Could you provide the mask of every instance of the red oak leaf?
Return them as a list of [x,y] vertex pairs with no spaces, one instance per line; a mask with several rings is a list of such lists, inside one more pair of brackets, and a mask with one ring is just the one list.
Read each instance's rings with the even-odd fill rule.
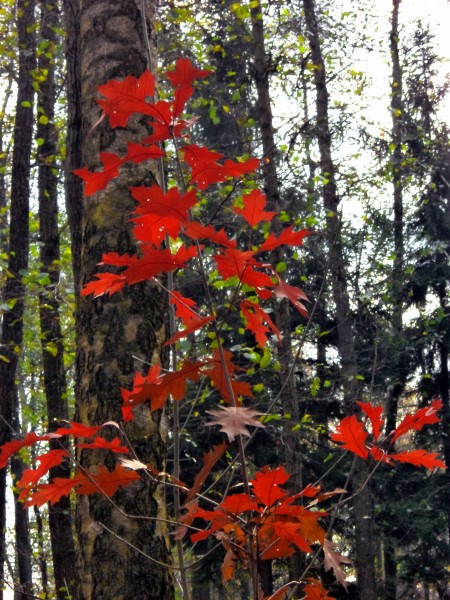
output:
[[184,297],[177,291],[173,290],[170,293],[169,303],[175,305],[175,316],[180,319],[185,325],[189,325],[190,321],[200,318],[195,310],[196,304],[192,299]]
[[198,317],[194,319],[191,319],[184,329],[179,331],[173,335],[170,339],[165,342],[164,346],[166,346],[174,343],[178,340],[204,327],[216,318],[213,316],[207,316],[205,317]]
[[40,479],[53,467],[61,464],[64,457],[68,457],[69,453],[63,449],[54,449],[36,457],[36,461],[40,465],[35,469],[28,468],[24,472],[17,486],[22,489],[19,499],[23,499],[28,493],[28,489],[24,491],[24,488],[37,484]]
[[77,444],[77,448],[95,449],[103,449],[111,451],[117,453],[127,454],[130,452],[126,446],[122,446],[119,437],[116,437],[111,440],[107,440],[102,437],[95,437],[91,443],[85,443]]
[[[232,403],[232,399],[230,396],[230,391],[227,384],[227,379],[224,372],[224,366],[217,351],[215,351],[214,359],[211,360],[203,367],[202,372],[211,379],[212,384],[219,392],[222,398],[229,403]],[[253,397],[252,388],[247,382],[236,380],[235,375],[237,371],[242,370],[231,361],[232,355],[231,351],[224,351],[226,363],[225,367],[228,373],[233,393],[235,397],[244,396]]]
[[195,68],[189,60],[185,58],[181,58],[177,60],[174,71],[167,71],[166,74],[167,78],[171,81],[172,85],[175,89],[174,114],[175,117],[179,116],[183,110],[187,100],[192,96],[193,90],[192,84],[196,79],[208,77],[211,71],[207,70],[202,70]]
[[240,282],[254,288],[258,294],[261,289],[274,286],[271,277],[265,273],[260,272],[255,270],[255,268],[264,268],[264,265],[256,260],[252,251],[241,251],[235,248],[226,248],[219,254],[214,255],[220,275],[226,279],[236,276]]
[[39,484],[37,491],[30,495],[24,505],[24,507],[36,506],[40,507],[48,503],[52,505],[60,501],[63,496],[68,496],[74,488],[75,488],[85,481],[85,476],[81,473],[79,473],[71,478],[54,478],[51,483],[47,483]]
[[119,174],[119,168],[125,160],[120,158],[117,154],[105,152],[100,152],[100,159],[104,166],[103,171],[92,172],[85,168],[73,170],[73,173],[81,178],[85,181],[85,187],[84,192],[85,196],[90,196],[99,191],[105,189],[108,183]]
[[107,294],[112,295],[115,293],[120,291],[126,284],[126,280],[123,275],[106,272],[107,273],[98,273],[94,275],[96,279],[89,282],[84,286],[80,293],[83,297],[92,294],[94,298]]
[[207,426],[211,426],[220,425],[222,432],[226,433],[230,442],[234,440],[239,435],[244,435],[250,437],[250,433],[246,426],[265,427],[256,417],[264,414],[243,406],[219,406],[218,410],[205,411],[216,418],[206,423]]
[[[258,344],[263,348],[267,342],[267,334],[272,333],[276,335],[279,341],[281,341],[281,336],[279,331],[269,316],[258,304],[248,301],[244,301],[240,303],[241,310],[246,322],[246,329],[249,329],[253,333]],[[263,324],[267,323],[268,327]]]
[[165,152],[160,149],[155,145],[146,146],[136,143],[132,142],[128,142],[127,147],[128,151],[126,156],[124,157],[123,162],[127,161],[131,161],[137,164],[146,160],[150,159],[155,160],[165,156]]
[[439,419],[436,414],[442,407],[442,400],[439,398],[432,402],[429,406],[418,410],[414,415],[410,413],[406,415],[400,424],[393,433],[392,440],[393,441],[412,430],[416,430],[420,431],[426,424],[431,424],[439,422]]
[[278,285],[274,288],[273,292],[277,297],[282,298],[287,298],[297,309],[306,319],[309,316],[305,306],[299,301],[302,300],[307,301],[307,298],[304,292],[300,289],[296,287],[289,285],[285,282],[277,275],[278,281],[279,281]]
[[266,251],[270,251],[282,245],[297,246],[302,245],[305,237],[312,234],[312,232],[305,229],[297,232],[293,232],[293,226],[289,226],[281,232],[278,237],[271,233],[258,250],[258,252]]
[[186,503],[193,499],[202,487],[212,468],[222,456],[228,446],[224,440],[222,443],[213,447],[211,451],[203,454],[203,467],[197,474],[195,477],[193,486],[186,495]]
[[29,432],[23,439],[19,440],[14,440],[7,442],[0,447],[0,469],[6,467],[10,456],[11,456],[22,448],[28,446],[30,446],[40,441],[47,441],[53,438],[61,437],[57,434],[47,434],[39,436],[34,432]]
[[276,212],[265,212],[264,210],[266,203],[266,196],[259,190],[253,190],[251,193],[243,197],[244,208],[240,208],[236,206],[233,209],[236,214],[239,214],[244,217],[248,224],[252,227],[263,221],[271,221],[276,214]]
[[285,498],[287,495],[286,491],[280,488],[279,486],[284,484],[288,480],[290,476],[281,465],[273,470],[266,466],[255,474],[255,478],[250,482],[252,485],[252,491],[261,503],[267,507],[269,507],[282,498]]
[[138,78],[131,76],[126,77],[123,81],[112,80],[98,88],[99,92],[106,99],[97,101],[107,116],[109,116],[111,127],[125,127],[131,115],[136,112],[144,114],[148,114],[148,104],[144,98],[154,96],[154,88],[155,80],[153,75],[147,70]]
[[383,406],[374,406],[370,403],[357,402],[357,403],[365,414],[366,414],[370,421],[371,422],[373,435],[376,441],[380,435],[383,426],[385,421],[381,417],[383,410]]
[[368,434],[363,425],[354,414],[343,419],[342,419],[336,428],[336,432],[331,435],[331,439],[336,442],[342,443],[344,448],[365,459],[368,457],[368,450],[365,444]]
[[98,426],[88,426],[78,423],[74,422],[70,422],[70,427],[63,427],[56,429],[55,433],[61,436],[67,435],[71,435],[75,437],[79,437],[92,438],[102,427],[102,425]]
[[196,221],[188,221],[183,224],[183,232],[189,237],[196,240],[203,239],[207,239],[217,244],[230,248],[236,248],[236,241],[229,239],[224,229],[218,231],[211,226],[212,225],[205,226]]
[[406,462],[418,466],[422,466],[428,469],[441,468],[447,469],[447,467],[443,461],[436,459],[439,453],[429,453],[422,449],[418,449],[416,450],[406,451],[394,454],[389,454],[389,458],[402,462]]

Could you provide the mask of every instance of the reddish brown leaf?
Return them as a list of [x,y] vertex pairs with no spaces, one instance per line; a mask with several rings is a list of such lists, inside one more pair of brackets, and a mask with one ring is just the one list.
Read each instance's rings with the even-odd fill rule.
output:
[[263,414],[250,408],[242,406],[219,406],[218,410],[205,411],[216,418],[206,423],[206,426],[210,426],[221,425],[220,431],[226,433],[231,443],[238,435],[244,435],[250,437],[250,433],[247,428],[248,426],[261,427],[265,427],[256,417]]
[[325,539],[323,543],[324,561],[325,570],[328,571],[332,568],[337,581],[347,590],[347,583],[345,574],[341,564],[352,564],[352,561],[348,558],[342,555],[335,550],[335,544],[329,540]]
[[331,435],[331,439],[336,442],[342,443],[344,448],[365,459],[368,457],[368,450],[365,444],[367,439],[368,435],[362,424],[355,415],[351,415],[342,419],[336,428],[336,432]]
[[202,373],[210,378],[213,386],[218,390],[224,400],[229,403],[233,402],[228,388],[226,375],[224,368],[225,368],[229,376],[232,390],[235,397],[244,396],[253,397],[252,387],[246,382],[237,380],[235,376],[240,369],[231,361],[232,353],[229,351],[224,351],[226,365],[223,365],[218,352],[216,350],[214,359],[209,361],[202,370]]
[[327,590],[323,586],[321,582],[317,580],[310,578],[306,578],[309,583],[304,586],[303,592],[307,595],[303,596],[302,600],[335,600],[334,597],[329,596]]

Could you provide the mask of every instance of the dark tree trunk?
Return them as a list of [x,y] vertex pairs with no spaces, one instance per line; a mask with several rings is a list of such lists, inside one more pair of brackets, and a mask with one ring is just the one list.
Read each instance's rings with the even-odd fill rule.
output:
[[65,176],[65,197],[71,238],[72,260],[74,284],[76,298],[78,298],[81,287],[80,281],[81,263],[81,250],[83,203],[83,192],[81,179],[73,174],[74,170],[82,167],[82,131],[81,98],[80,53],[80,9],[79,0],[63,0],[63,15],[66,33],[65,43],[66,69],[67,121]]
[[[254,59],[252,71],[256,86],[258,99],[258,123],[261,135],[264,157],[263,165],[264,181],[264,190],[271,210],[279,211],[283,209],[280,193],[280,188],[277,169],[277,151],[275,141],[270,93],[269,76],[271,69],[270,60],[265,50],[263,14],[260,1],[251,3],[252,32]],[[291,340],[291,322],[289,301],[285,300],[274,305],[275,318],[276,324],[281,334],[282,340],[278,347],[278,358],[280,365],[280,382],[281,386],[280,403],[286,413],[290,414],[283,436],[286,450],[285,458],[286,470],[290,475],[289,486],[292,493],[296,493],[302,489],[301,457],[300,440],[297,432],[292,430],[294,425],[300,421],[299,400],[293,368],[293,356]],[[298,551],[289,561],[289,576],[292,581],[300,578],[304,568],[303,556]],[[262,568],[261,577],[262,589],[266,595],[273,593],[272,573],[267,561],[261,561]],[[285,259],[283,250],[277,249],[274,253],[274,265]]]
[[[304,15],[307,29],[312,61],[314,65],[314,79],[316,91],[317,134],[320,156],[320,167],[322,175],[327,182],[323,188],[324,207],[327,220],[327,237],[330,255],[331,282],[336,309],[339,353],[341,362],[341,372],[344,402],[346,412],[353,413],[355,409],[355,402],[360,396],[360,387],[357,377],[358,371],[355,350],[354,337],[341,236],[338,210],[339,200],[335,177],[335,167],[332,157],[332,144],[328,113],[328,105],[329,99],[327,86],[325,65],[322,54],[319,31],[314,0],[303,0]],[[352,488],[356,495],[353,502],[356,544],[356,564],[359,595],[361,600],[376,600],[377,596],[374,564],[375,554],[372,521],[372,514],[369,487],[366,483],[369,469],[365,461],[357,458],[353,469]]]
[[[402,148],[404,112],[402,98],[402,75],[400,63],[398,25],[400,0],[393,0],[391,21],[390,44],[392,67],[391,97],[392,133],[392,143],[394,147],[390,161],[391,177],[393,188],[393,198],[394,220],[393,224],[394,242],[394,255],[391,290],[392,314],[392,337],[390,347],[390,370],[392,374],[392,379],[386,406],[386,434],[394,430],[396,426],[399,400],[406,383],[405,354],[405,343],[403,329],[403,284],[404,276],[403,207],[403,152]],[[397,563],[395,557],[395,540],[387,532],[383,544],[384,584],[384,595],[387,600],[395,600],[396,596]]]
[[[17,415],[18,411],[15,379],[23,336],[23,320],[25,296],[25,290],[22,277],[28,266],[29,228],[30,161],[33,127],[33,99],[32,72],[35,66],[35,56],[33,27],[34,21],[34,2],[30,0],[17,0],[17,23],[19,58],[19,67],[14,136],[14,144],[11,180],[11,197],[8,270],[10,275],[4,284],[3,301],[9,304],[11,308],[4,313],[1,337],[0,386],[0,446],[11,438],[13,423],[18,422]],[[0,577],[4,578],[6,514],[6,469],[1,469],[0,477]],[[19,573],[22,589],[29,589],[30,583],[27,568],[24,573]],[[0,600],[4,597],[0,587]]]
[[[40,233],[40,258],[42,271],[48,274],[50,282],[40,294],[40,319],[43,360],[44,387],[47,405],[47,413],[50,431],[62,425],[61,420],[68,420],[69,416],[64,361],[64,351],[60,319],[60,304],[57,291],[60,280],[60,245],[58,222],[58,195],[56,170],[57,150],[57,132],[54,124],[55,82],[54,55],[57,43],[56,34],[59,18],[57,3],[50,0],[41,4],[41,19],[40,36],[47,44],[46,52],[40,54],[38,65],[42,73],[47,73],[46,79],[41,83],[38,101],[40,118],[38,124],[37,135],[43,142],[38,151],[38,186]],[[51,539],[56,596],[57,600],[64,600],[68,594],[76,597],[76,557],[70,501],[69,497],[63,497],[61,501],[49,507],[49,522]],[[70,469],[60,465],[50,469],[50,478],[70,478]],[[66,437],[50,441],[50,449],[69,449],[69,439]]]
[[[116,600],[173,599],[171,570],[163,565],[170,563],[166,526],[159,518],[166,517],[163,488],[144,477],[139,484],[120,490],[111,501],[99,495],[78,498],[77,521],[83,572],[83,592],[85,600],[112,598]],[[81,298],[77,314],[77,373],[76,378],[77,420],[87,424],[101,424],[110,420],[121,421],[121,387],[129,387],[135,370],[142,369],[142,363],[133,357],[155,364],[162,361],[161,350],[166,337],[166,296],[155,285],[149,283],[133,286],[122,293],[99,299]],[[96,101],[98,86],[112,79],[130,75],[139,76],[147,66],[148,50],[154,55],[153,23],[155,3],[130,0],[84,0],[81,4],[81,66],[83,133],[83,164],[89,167],[98,167],[100,151],[124,152],[127,140],[143,138],[146,132],[142,123],[135,121],[125,130],[111,128],[106,120],[93,128],[101,113]],[[83,283],[91,280],[103,253],[109,251],[136,253],[131,236],[129,218],[134,204],[127,187],[155,179],[146,163],[122,169],[120,176],[105,189],[84,203],[81,279]],[[138,458],[160,470],[164,470],[165,438],[160,413],[151,413],[144,406],[127,428],[128,438]],[[106,461],[103,453],[83,450],[77,456],[83,468],[95,469]],[[151,49],[147,49],[143,33],[143,22],[150,31]],[[143,16],[140,9],[144,4],[149,13]],[[108,459],[107,466],[113,468],[113,459]]]

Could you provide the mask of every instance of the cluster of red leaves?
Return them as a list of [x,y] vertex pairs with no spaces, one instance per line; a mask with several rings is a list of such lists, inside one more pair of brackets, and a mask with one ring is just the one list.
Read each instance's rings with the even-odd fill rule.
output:
[[[191,215],[205,189],[231,179],[239,179],[259,168],[260,160],[252,158],[242,161],[224,160],[223,154],[187,142],[187,132],[196,120],[181,118],[186,103],[193,93],[195,80],[209,76],[209,71],[196,69],[187,59],[179,59],[174,69],[166,74],[174,89],[174,99],[154,102],[155,80],[148,71],[138,78],[130,76],[122,81],[111,81],[98,88],[103,98],[98,102],[113,127],[126,127],[134,113],[148,118],[154,132],[139,143],[129,142],[124,157],[111,153],[100,153],[103,170],[94,172],[84,168],[74,172],[84,180],[86,197],[99,192],[118,176],[122,164],[161,159],[165,154],[156,144],[175,139],[189,177],[183,191],[174,186],[165,193],[158,185],[129,188],[137,206],[131,220],[139,252],[133,255],[111,252],[102,256],[101,266],[114,268],[98,273],[81,294],[97,296],[119,292],[124,286],[150,280],[156,281],[159,276],[194,266],[206,245],[222,280],[232,280],[236,288],[234,307],[260,347],[264,347],[272,336],[280,341],[280,332],[260,303],[271,298],[287,298],[302,315],[307,317],[305,292],[284,282],[268,261],[259,257],[283,245],[300,246],[310,232],[287,227],[276,234],[270,232],[259,242],[246,249],[242,242],[223,229],[218,230]],[[317,543],[323,548],[326,569],[333,569],[338,581],[346,585],[342,565],[349,561],[336,551],[319,522],[327,514],[316,509],[317,504],[344,490],[322,493],[319,487],[309,486],[298,494],[289,496],[283,487],[289,477],[283,467],[261,469],[250,483],[250,493],[230,494],[212,510],[200,508],[197,497],[210,472],[227,448],[225,441],[204,456],[204,464],[189,490],[181,481],[171,480],[186,493],[186,513],[175,536],[181,538],[196,519],[209,521],[208,529],[191,534],[191,540],[196,542],[214,535],[226,549],[222,572],[224,581],[231,579],[237,562],[245,566],[251,558],[267,560],[290,557],[297,549],[308,554]],[[132,419],[134,406],[148,401],[152,410],[162,409],[169,397],[178,402],[185,396],[187,381],[196,383],[204,376],[227,404],[208,412],[215,418],[206,425],[218,425],[231,442],[238,435],[249,435],[248,426],[262,427],[258,412],[242,405],[242,397],[252,398],[251,386],[237,377],[242,368],[235,365],[231,351],[212,351],[211,356],[198,360],[183,360],[176,371],[162,373],[158,365],[151,366],[146,376],[136,373],[132,390],[122,389],[124,421]],[[122,458],[113,471],[101,466],[96,473],[80,470],[70,478],[54,478],[50,484],[41,482],[51,469],[69,458],[68,452],[64,448],[51,450],[35,458],[38,467],[25,471],[17,487],[26,506],[57,502],[72,491],[78,494],[102,493],[110,497],[120,488],[140,479],[139,469],[145,469],[156,477],[167,476],[150,465]],[[417,450],[395,453],[388,451],[396,439],[435,421],[441,402],[437,399],[428,407],[406,416],[394,432],[383,439],[381,408],[359,403],[371,426],[370,434],[355,415],[342,420],[331,438],[365,460],[370,457],[389,464],[396,460],[430,468],[445,466],[433,453]],[[5,467],[10,456],[24,447],[68,435],[89,440],[77,444],[78,448],[127,454],[128,450],[117,437],[109,440],[96,434],[104,427],[118,425],[109,421],[101,426],[89,427],[76,423],[41,436],[31,433],[21,440],[14,440],[0,447],[0,468]],[[172,290],[170,300],[182,328],[166,343],[172,343],[207,326],[217,318],[215,314],[201,315],[195,301]],[[266,197],[258,189],[243,195],[231,210],[251,228],[270,223],[277,214],[266,210]],[[304,582],[303,592],[309,600],[331,598],[318,580],[309,579]],[[284,596],[284,587],[269,598],[275,600]]]
[[330,439],[341,444],[345,449],[350,451],[364,459],[368,459],[369,456],[376,460],[391,464],[395,461],[404,462],[430,469],[439,468],[446,468],[445,463],[437,458],[438,454],[420,449],[397,452],[390,451],[393,444],[399,438],[408,434],[413,430],[420,431],[425,425],[440,422],[437,413],[442,407],[442,399],[435,399],[430,405],[419,410],[413,414],[408,413],[394,431],[390,432],[387,436],[383,436],[382,431],[384,423],[382,416],[383,408],[369,403],[357,402],[370,425],[371,432],[367,431],[366,426],[354,415],[348,416],[340,421]]

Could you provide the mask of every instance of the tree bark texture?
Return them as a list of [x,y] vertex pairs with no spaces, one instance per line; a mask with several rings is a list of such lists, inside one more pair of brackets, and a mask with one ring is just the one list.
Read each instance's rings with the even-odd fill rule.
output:
[[[121,490],[111,500],[99,494],[77,499],[77,522],[83,573],[83,592],[85,600],[107,599],[124,600],[168,599],[173,597],[171,570],[154,561],[170,563],[166,526],[160,519],[166,517],[163,489],[145,477],[139,483]],[[121,421],[121,387],[129,387],[135,370],[147,371],[148,365],[162,362],[161,350],[166,337],[166,295],[152,283],[142,283],[131,287],[111,298],[81,298],[77,313],[77,373],[76,377],[77,419],[86,424],[100,424],[112,420]],[[154,2],[123,0],[112,3],[105,0],[82,0],[81,5],[81,67],[83,134],[83,165],[94,168],[99,167],[99,151],[125,152],[127,141],[142,139],[147,133],[142,121],[132,120],[126,130],[111,128],[106,120],[94,127],[102,112],[96,103],[98,86],[112,79],[141,75],[146,66],[149,50],[154,60],[153,30]],[[104,190],[85,202],[84,207],[81,276],[83,284],[91,280],[104,252],[135,253],[129,220],[134,204],[128,190],[129,185],[152,184],[156,178],[147,162],[138,166],[123,167],[119,177]],[[135,419],[126,428],[128,439],[138,458],[160,470],[164,470],[165,438],[161,413],[152,413],[142,406]],[[114,459],[105,457],[104,453],[82,450],[78,457],[82,467],[94,470],[101,464],[113,469]],[[146,48],[143,23],[149,31],[151,48]],[[143,16],[140,9],[144,4],[148,12]]]
[[[30,0],[17,0],[17,30],[19,54],[19,64],[16,109],[14,131],[14,144],[12,164],[8,270],[9,274],[4,286],[3,301],[9,304],[10,309],[4,313],[1,333],[0,390],[0,446],[11,439],[13,423],[18,422],[17,415],[16,373],[23,337],[23,320],[25,297],[25,289],[22,278],[28,267],[29,229],[30,161],[33,127],[33,99],[32,72],[35,66],[34,13],[34,2]],[[3,582],[6,555],[5,541],[6,519],[6,469],[1,469],[0,475],[0,576]],[[23,589],[27,589],[29,585],[27,570],[19,575]],[[4,598],[0,583],[0,600]]]
[[[54,124],[56,91],[54,78],[55,74],[54,56],[57,43],[56,30],[59,23],[58,7],[55,1],[48,0],[40,5],[41,13],[40,37],[45,42],[45,51],[40,54],[38,64],[41,73],[46,73],[46,79],[41,82],[38,96],[39,116],[36,136],[44,141],[38,150],[38,187],[40,234],[40,250],[41,270],[49,276],[49,283],[39,295],[39,306],[43,363],[43,376],[49,426],[51,431],[64,424],[60,421],[69,419],[62,333],[60,319],[60,303],[58,295],[58,287],[60,283],[60,239],[58,221],[58,186],[56,166],[57,156],[57,132]],[[69,497],[63,497],[60,502],[49,506],[49,519],[55,587],[55,597],[59,600],[63,600],[69,595],[76,596],[77,581],[75,544],[70,501]],[[50,468],[50,478],[70,478],[70,469],[63,465]],[[68,437],[49,441],[51,449],[70,449]]]
[[77,299],[81,288],[80,278],[81,274],[81,250],[83,203],[83,187],[82,180],[72,173],[74,169],[82,168],[82,131],[81,98],[80,53],[80,9],[79,0],[63,0],[63,18],[66,32],[65,45],[66,67],[67,119],[65,178],[65,199],[71,237],[72,261],[75,294]]
[[[335,178],[335,167],[332,156],[332,143],[328,112],[329,95],[327,87],[326,72],[321,48],[319,28],[316,16],[315,0],[303,0],[304,15],[307,29],[312,61],[314,65],[314,81],[316,90],[317,138],[319,148],[321,173],[326,182],[323,187],[323,197],[327,223],[327,237],[330,255],[331,281],[336,313],[344,406],[347,413],[354,413],[355,401],[359,399],[361,390],[357,377],[358,371],[355,350],[354,337],[341,236],[338,209],[340,201]],[[374,559],[375,555],[372,520],[372,512],[369,488],[367,480],[369,470],[365,461],[356,457],[353,471],[352,488],[355,495],[353,504],[355,523],[357,580],[360,600],[377,600]]]
[[[277,166],[277,152],[274,131],[269,77],[271,70],[270,60],[265,49],[263,16],[261,2],[251,2],[251,14],[254,60],[252,67],[252,72],[256,85],[258,101],[258,123],[261,135],[264,157],[263,163],[264,189],[269,207],[278,212],[283,210]],[[278,357],[280,365],[280,403],[286,413],[290,414],[283,436],[286,450],[285,457],[286,470],[291,475],[288,484],[293,495],[302,489],[301,456],[300,442],[298,432],[291,430],[300,420],[299,396],[297,391],[293,367],[294,360],[291,341],[291,322],[289,301],[285,300],[274,305],[275,318],[282,340],[278,347]],[[297,552],[293,557],[289,558],[289,576],[291,580],[299,579],[304,569],[303,555]],[[266,595],[273,593],[271,572],[267,573],[267,564],[261,575],[261,580],[264,585],[262,589]],[[284,251],[279,248],[274,251],[274,265],[285,259]],[[280,224],[274,222],[275,228]],[[263,565],[269,561],[262,561]]]

